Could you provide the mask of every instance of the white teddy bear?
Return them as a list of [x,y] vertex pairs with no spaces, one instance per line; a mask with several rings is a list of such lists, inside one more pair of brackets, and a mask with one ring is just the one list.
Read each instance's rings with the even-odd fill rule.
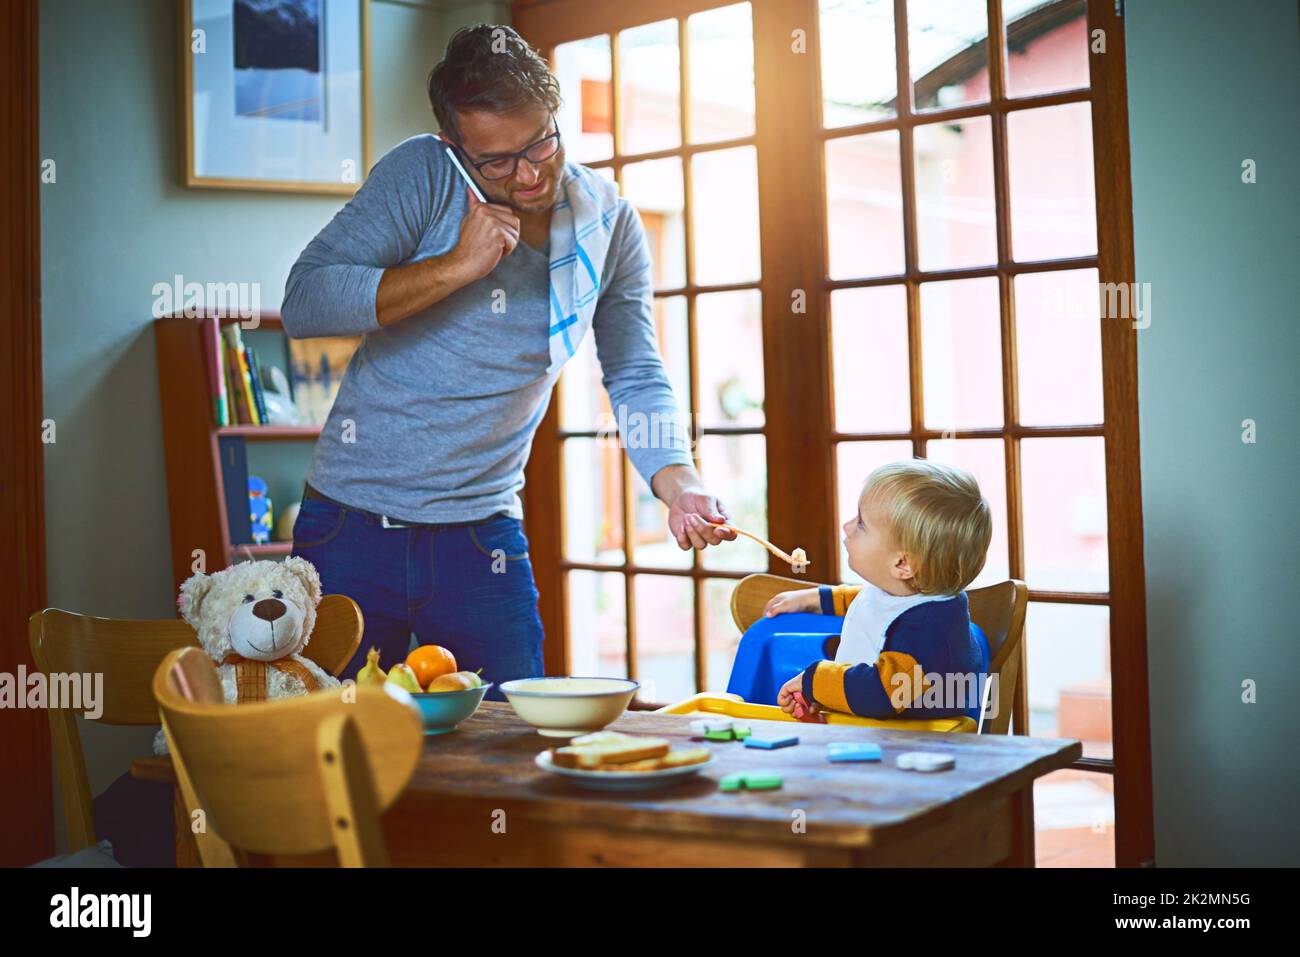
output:
[[[183,618],[196,630],[200,644],[216,664],[226,702],[245,703],[288,697],[340,686],[339,680],[302,655],[314,626],[321,593],[320,577],[311,562],[292,556],[284,561],[247,561],[208,575],[200,572],[183,583],[177,605]],[[160,730],[153,741],[156,754],[167,754],[165,734]]]

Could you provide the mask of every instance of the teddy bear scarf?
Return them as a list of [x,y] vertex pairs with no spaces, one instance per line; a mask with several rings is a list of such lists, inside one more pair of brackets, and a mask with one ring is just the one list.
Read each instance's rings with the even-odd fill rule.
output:
[[308,692],[318,690],[319,685],[316,679],[303,663],[287,658],[268,662],[248,659],[232,651],[222,660],[222,665],[231,664],[235,669],[237,696],[236,704],[261,702],[268,700],[268,688],[269,668],[299,677]]

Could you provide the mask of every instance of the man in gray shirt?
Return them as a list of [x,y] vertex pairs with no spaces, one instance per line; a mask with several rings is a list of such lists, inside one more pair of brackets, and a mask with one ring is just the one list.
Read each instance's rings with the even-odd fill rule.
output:
[[[294,539],[294,552],[316,564],[325,591],[354,597],[366,617],[365,643],[343,675],[354,676],[371,644],[380,648],[383,668],[405,660],[409,636],[450,648],[461,666],[495,682],[542,673],[542,631],[519,498],[525,462],[561,368],[551,368],[550,234],[553,209],[566,198],[567,167],[556,120],[559,87],[543,61],[509,27],[480,25],[457,32],[429,79],[429,96],[443,133],[412,137],[383,156],[358,192],[304,250],[289,275],[281,314],[292,338],[363,334],[316,447]],[[651,263],[637,211],[620,197],[613,217],[592,325],[604,381],[619,422],[679,422],[681,417],[657,350],[652,320]],[[736,537],[709,524],[729,518],[692,467],[687,429],[650,429],[648,442],[623,441],[634,466],[669,509],[668,528],[682,549],[700,548]],[[476,200],[445,151],[449,144],[488,202]]]

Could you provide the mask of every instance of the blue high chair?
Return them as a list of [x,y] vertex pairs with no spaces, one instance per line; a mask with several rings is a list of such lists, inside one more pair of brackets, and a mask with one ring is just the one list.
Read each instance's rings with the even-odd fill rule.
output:
[[[834,659],[844,618],[814,613],[796,613],[764,618],[762,612],[770,598],[783,591],[818,586],[815,582],[757,573],[739,581],[731,600],[732,615],[743,634],[725,693],[705,692],[658,710],[664,713],[713,715],[770,720],[796,720],[775,705],[778,689],[789,677],[818,659]],[[993,733],[1004,734],[1009,730],[1016,683],[1023,669],[1024,649],[1021,641],[1027,601],[1027,587],[1020,581],[1011,580],[967,592],[974,635],[981,646],[983,666],[979,692],[982,701],[988,676],[997,675],[997,710],[981,723],[977,705],[965,716],[927,719],[875,719],[824,711],[827,723],[914,730]]]

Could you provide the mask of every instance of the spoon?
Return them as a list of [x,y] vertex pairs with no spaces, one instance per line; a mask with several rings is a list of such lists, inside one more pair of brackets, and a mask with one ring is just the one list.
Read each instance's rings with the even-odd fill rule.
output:
[[810,563],[807,558],[805,550],[801,548],[795,548],[792,553],[788,554],[768,541],[752,533],[728,523],[709,523],[719,528],[727,528],[741,535],[746,536],[764,547],[779,559],[791,565],[793,570],[797,573],[801,573]]

